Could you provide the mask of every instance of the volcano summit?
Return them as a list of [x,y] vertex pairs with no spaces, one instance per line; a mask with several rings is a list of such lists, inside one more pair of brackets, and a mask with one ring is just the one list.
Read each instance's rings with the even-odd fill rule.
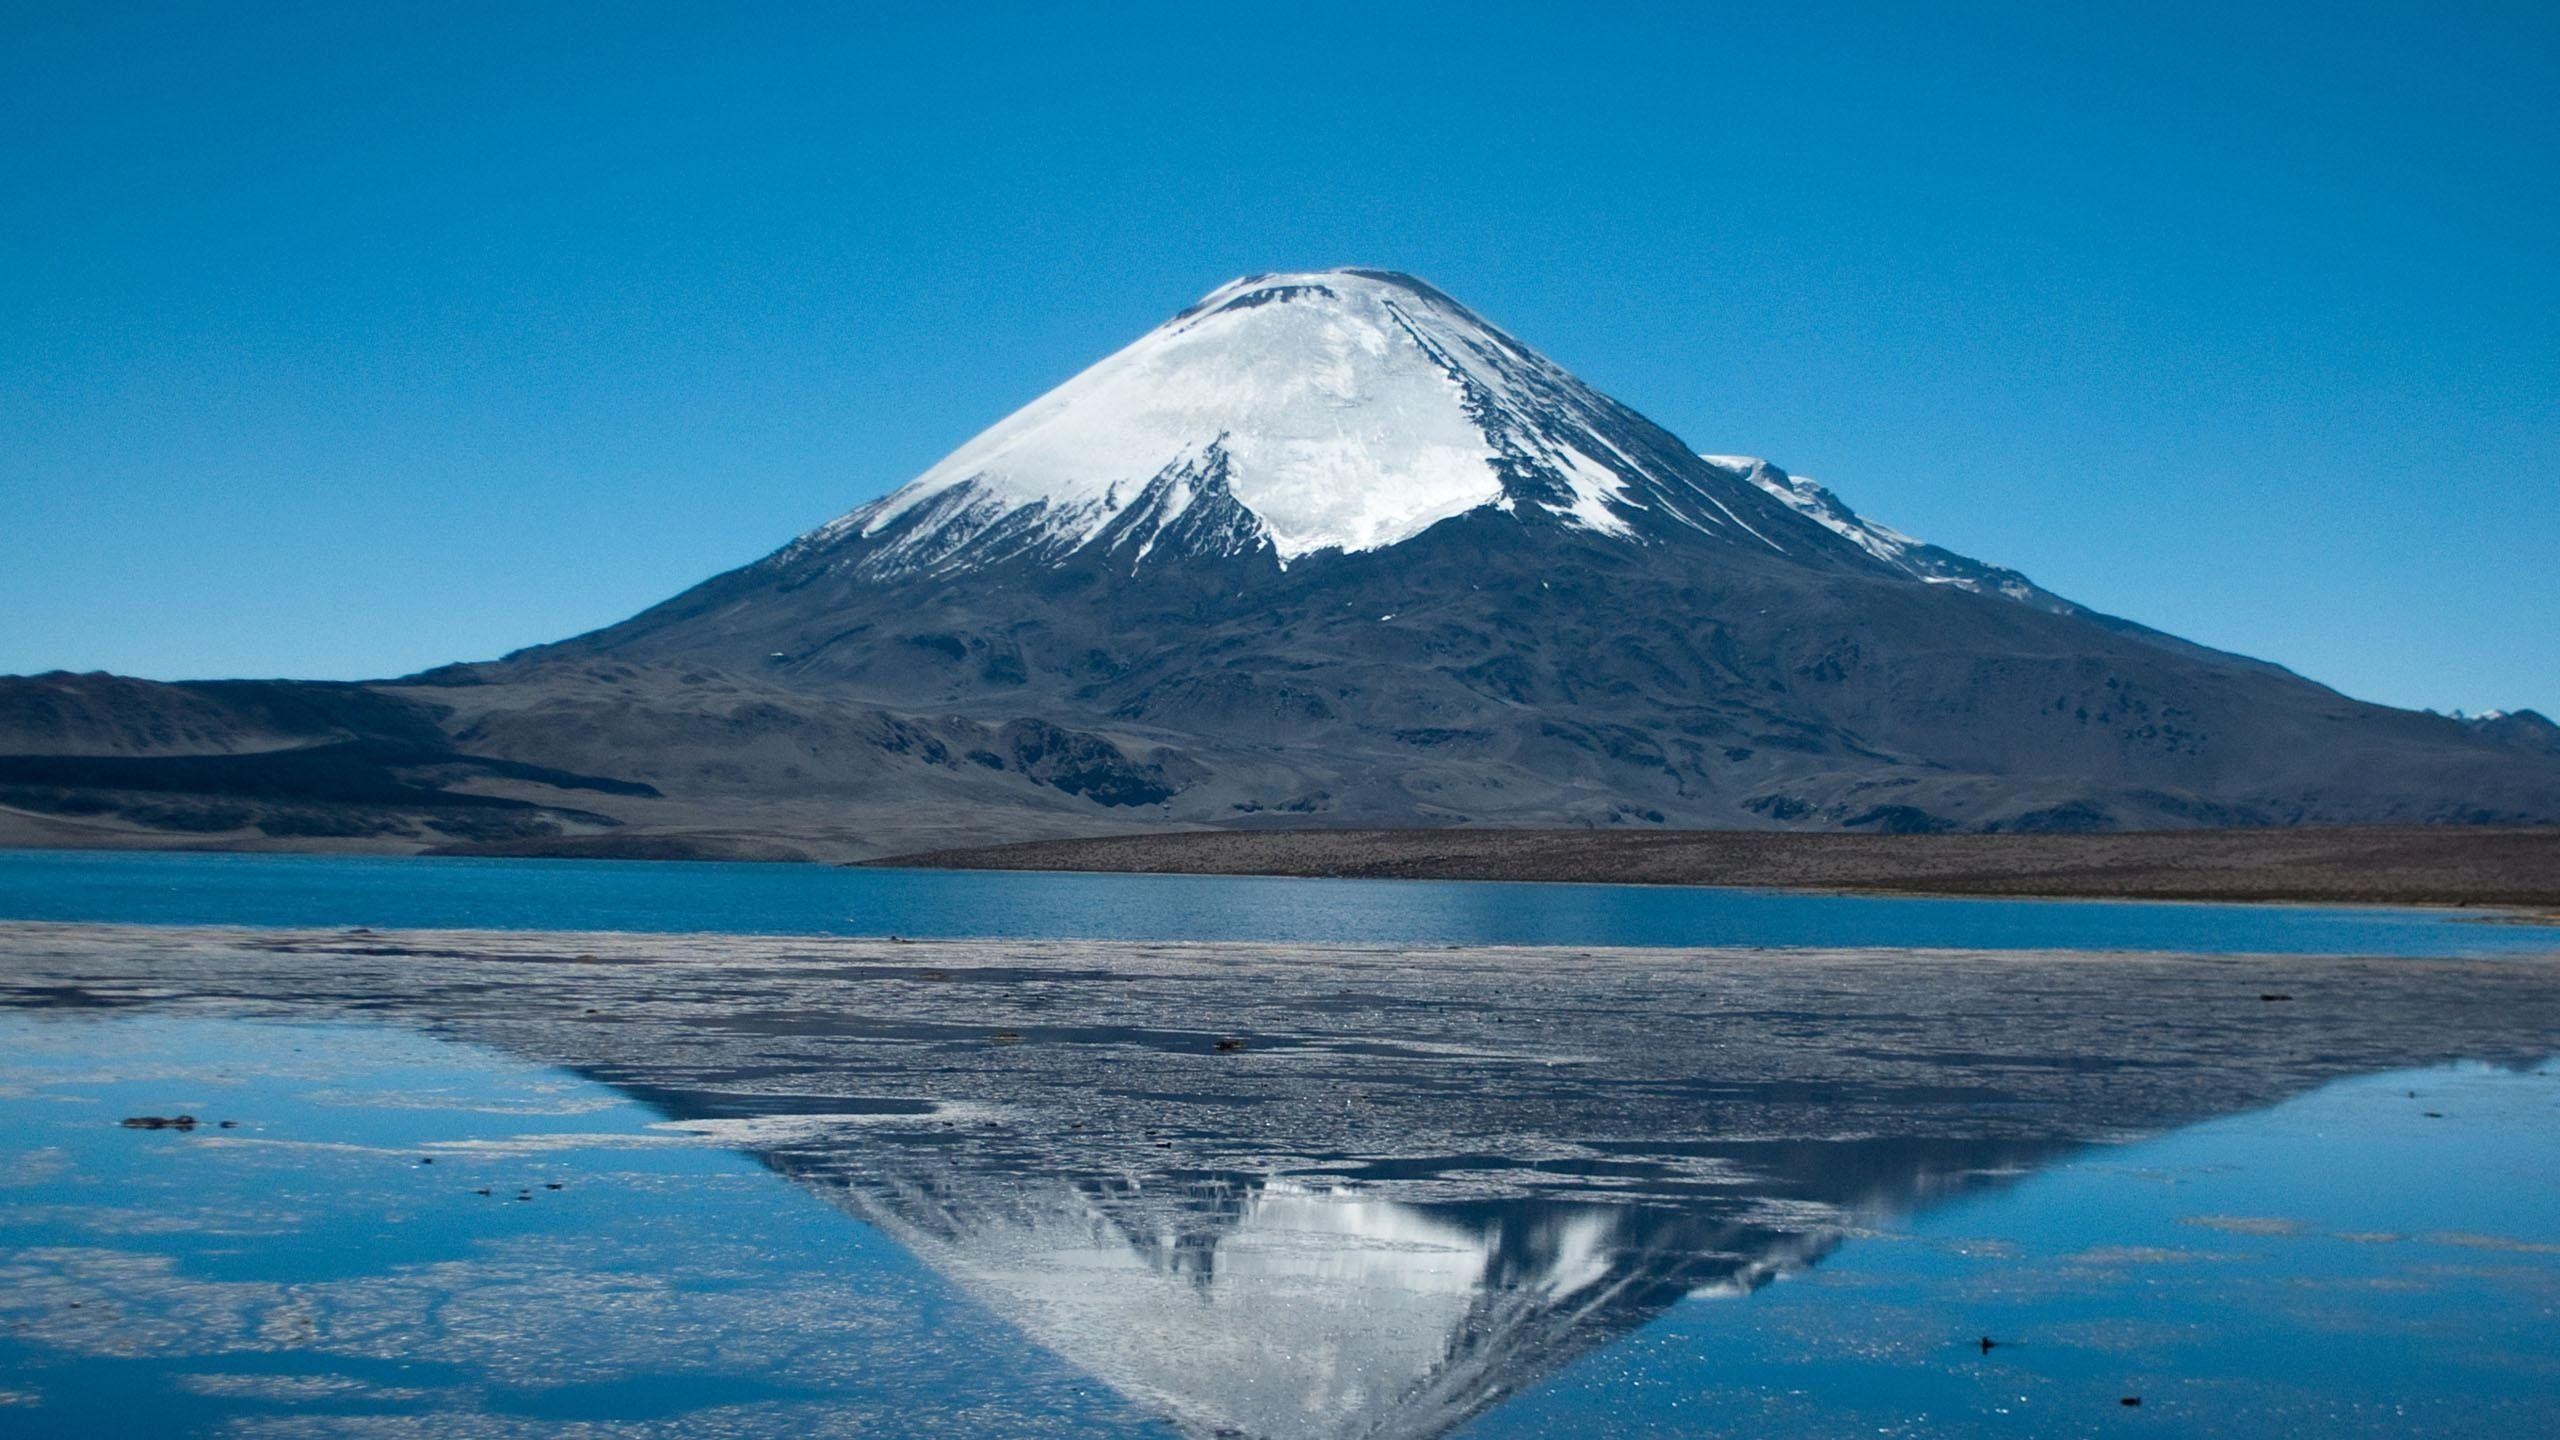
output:
[[2560,728],[2527,713],[2474,722],[2359,703],[2284,670],[2086,610],[2026,579],[1865,521],[1829,491],[1756,459],[1702,455],[1417,279],[1349,269],[1235,280],[990,429],[899,490],[616,626],[504,658],[371,685],[167,685],[55,674],[4,683],[0,800],[37,824],[594,853],[872,855],[953,843],[1202,826],[1544,825],[2056,830],[2377,822],[2539,823],[2560,820]]

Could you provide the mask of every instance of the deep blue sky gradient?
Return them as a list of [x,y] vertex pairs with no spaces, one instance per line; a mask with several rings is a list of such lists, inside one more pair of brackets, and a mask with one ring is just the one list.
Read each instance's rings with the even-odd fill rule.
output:
[[1356,263],[1414,270],[1706,451],[1756,453],[1831,484],[1862,511],[2112,612],[2287,664],[2361,697],[2446,709],[2560,703],[2560,6],[2160,5],[1341,8],[1204,17],[1204,7],[345,6],[0,4],[0,670],[108,668],[149,675],[380,676],[558,637],[616,619],[896,485],[987,424],[1239,272]]

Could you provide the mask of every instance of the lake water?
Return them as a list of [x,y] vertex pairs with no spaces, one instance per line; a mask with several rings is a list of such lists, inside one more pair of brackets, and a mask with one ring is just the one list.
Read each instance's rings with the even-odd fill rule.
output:
[[[368,1435],[534,1434],[570,1421],[640,1425],[679,1422],[722,1436],[1162,1434],[1124,1401],[1016,1338],[893,1243],[734,1151],[656,1124],[658,1116],[603,1086],[382,1026],[0,1016],[0,1386],[0,1436],[230,1435],[295,1416],[353,1428],[358,1416],[388,1419]],[[127,1130],[118,1118],[177,1110],[203,1116],[195,1132]]]
[[888,870],[793,865],[37,851],[0,853],[0,919],[159,923],[1101,939],[1431,944],[1865,946],[2441,956],[2560,952],[2560,929],[2484,923],[2453,913],[2391,908],[1861,897],[1677,887]]
[[[2547,1437],[2560,1360],[2560,1081],[2549,1071],[2436,1068],[2348,1080],[2268,1110],[1869,1207],[1828,1252],[1762,1248],[1748,1229],[1719,1232],[1758,1265],[1672,1294],[1626,1337],[1542,1376],[1532,1350],[1509,1376],[1458,1366],[1470,1383],[1526,1382],[1502,1404],[1405,1385],[1467,1343],[1499,1347],[1608,1299],[1614,1246],[1717,1243],[1670,1227],[1611,1228],[1569,1205],[1475,1214],[1270,1189],[1232,1205],[1183,1264],[1147,1264],[1151,1236],[1095,1232],[1078,1244],[1077,1286],[1134,1302],[1100,1345],[1161,1387],[1114,1390],[1025,1337],[1002,1312],[1022,1299],[963,1266],[946,1272],[723,1142],[588,1079],[385,1025],[274,1023],[198,1015],[0,1014],[0,1435],[541,1435],[831,1436],[1176,1436],[1163,1407],[1269,1374],[1298,1389],[1247,1395],[1277,1435],[1427,1435],[1476,1409],[1464,1436],[2114,1435]],[[1388,1389],[1291,1362],[1343,1325]],[[117,1118],[183,1109],[200,1120],[193,1131],[126,1129]],[[1302,1302],[1328,1288],[1382,1303],[1353,1316]],[[1044,1223],[1026,1211],[1002,1228],[1019,1239]]]
[[1795,1280],[1737,1303],[1689,1301],[1620,1346],[1591,1357],[1468,1432],[1476,1436],[2116,1435],[2137,1420],[2144,1434],[2231,1437],[2551,1436],[2560,1384],[2560,1344],[2550,1325],[2560,1301],[2560,1071],[2459,1068],[2364,1076],[2278,1107],[2063,1164],[2004,1189],[1886,1222]]
[[[2548,1435],[2560,1376],[2560,986],[2552,931],[2407,910],[1852,898],[1650,888],[844,870],[811,867],[37,852],[0,855],[0,1436],[819,1437],[1056,1436],[1399,1440],[1552,1436],[2534,1436]],[[1451,949],[1481,942],[1636,947],[1587,953]],[[1792,953],[1666,954],[1670,945],[1805,947]],[[294,938],[182,926],[315,927]],[[8,930],[13,919],[141,927]],[[512,932],[419,939],[403,926]]]

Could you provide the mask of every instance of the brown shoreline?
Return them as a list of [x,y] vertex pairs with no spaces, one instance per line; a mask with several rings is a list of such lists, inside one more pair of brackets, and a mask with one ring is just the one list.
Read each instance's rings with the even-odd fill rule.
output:
[[2273,830],[2192,830],[2102,834],[1889,836],[1801,832],[1440,829],[1173,832],[932,851],[860,863],[887,867],[1678,885],[1944,896],[2460,906],[2529,912],[2504,919],[2560,921],[2560,827],[2340,827]]

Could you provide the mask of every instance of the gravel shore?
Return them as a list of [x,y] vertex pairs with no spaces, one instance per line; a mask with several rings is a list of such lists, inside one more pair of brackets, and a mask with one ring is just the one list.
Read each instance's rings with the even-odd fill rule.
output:
[[1944,895],[2479,906],[2519,909],[2545,921],[2560,913],[2560,827],[2343,827],[2085,834],[1982,834],[1903,836],[1795,832],[1448,829],[1180,832],[931,851],[866,864],[940,868],[1694,885]]

